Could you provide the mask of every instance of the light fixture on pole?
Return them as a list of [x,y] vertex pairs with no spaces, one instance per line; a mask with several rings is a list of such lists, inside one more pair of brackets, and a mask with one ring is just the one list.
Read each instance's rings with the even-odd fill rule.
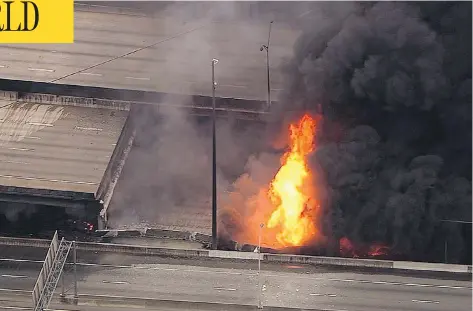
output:
[[271,95],[270,76],[270,68],[269,51],[271,34],[271,30],[273,22],[272,20],[270,23],[268,37],[267,45],[262,45],[260,49],[260,51],[266,50],[266,56],[267,82],[267,108],[269,109],[271,105]]
[[212,59],[212,246],[211,244],[212,249],[216,250],[218,245],[217,236],[217,186],[216,163],[216,115],[215,92],[216,88],[215,73],[215,65],[218,63],[218,59]]

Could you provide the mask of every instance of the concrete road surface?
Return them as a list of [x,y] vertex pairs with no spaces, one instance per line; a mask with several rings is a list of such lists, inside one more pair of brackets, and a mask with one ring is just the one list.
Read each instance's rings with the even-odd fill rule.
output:
[[[267,42],[269,21],[213,22],[207,18],[174,18],[170,13],[153,15],[127,14],[117,14],[76,10],[75,15],[75,44],[1,45],[0,50],[0,78],[106,87],[114,88],[157,91],[170,93],[211,95],[211,58],[219,59],[216,70],[216,78],[218,82],[217,96],[265,100],[267,96],[266,63],[266,53],[260,51],[260,47]],[[279,67],[283,59],[292,54],[292,46],[300,32],[282,23],[275,23],[272,30],[270,51],[272,92],[275,99],[282,87],[282,78],[279,72]],[[122,58],[116,58],[126,54],[130,54]]]
[[0,99],[0,185],[10,186],[95,193],[107,166],[126,120],[127,112],[102,109],[29,103],[18,103]]
[[[265,264],[261,276],[261,282],[263,290],[263,304],[268,306],[356,311],[383,310],[426,310],[459,311],[471,309],[471,281],[452,280],[374,273],[367,274],[362,272],[297,265]],[[133,297],[243,304],[256,304],[258,300],[258,278],[256,262],[237,263],[225,261],[197,260],[180,260],[168,258],[155,258],[156,264],[145,257],[136,257],[122,265],[120,254],[110,254],[100,261],[113,264],[106,265],[94,263],[78,266],[78,281],[79,294],[107,295]],[[35,264],[27,261],[19,262],[0,260],[0,288],[5,289],[30,290],[33,286],[40,269],[40,263]],[[69,267],[66,273],[66,288],[70,294],[72,276]],[[88,256],[80,256],[79,261]]]

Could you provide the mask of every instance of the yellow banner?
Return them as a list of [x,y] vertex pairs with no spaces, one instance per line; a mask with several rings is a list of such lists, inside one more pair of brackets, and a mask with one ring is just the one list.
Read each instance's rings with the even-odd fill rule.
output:
[[0,44],[5,43],[73,43],[74,39],[74,0],[9,0],[7,1],[0,1]]

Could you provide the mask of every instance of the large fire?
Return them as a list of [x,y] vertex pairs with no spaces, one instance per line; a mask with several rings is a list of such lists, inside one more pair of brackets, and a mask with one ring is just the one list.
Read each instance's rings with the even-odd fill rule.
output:
[[307,164],[307,157],[314,149],[314,140],[317,124],[317,120],[306,113],[298,122],[290,125],[289,132],[290,132],[289,149],[284,155],[281,160],[281,166],[271,183],[268,192],[268,196],[275,209],[267,222],[267,227],[277,229],[276,239],[279,247],[296,246],[300,246],[313,239],[320,234],[315,221],[316,210],[320,208],[312,182],[312,176]]
[[[287,150],[281,158],[279,167],[275,175],[270,175],[261,183],[247,174],[242,175],[235,183],[237,191],[231,192],[226,210],[227,224],[231,237],[240,242],[256,245],[260,242],[263,247],[292,250],[299,247],[303,249],[330,249],[336,245],[332,238],[324,236],[321,227],[323,215],[321,205],[321,194],[318,188],[316,171],[312,171],[308,163],[309,156],[315,151],[317,130],[321,120],[319,116],[314,117],[305,113],[301,118],[289,126]],[[390,252],[390,248],[382,244],[364,245],[356,245],[345,237],[339,240],[339,254],[346,257],[386,257]],[[241,226],[231,227],[233,223]],[[265,225],[263,231],[261,224]]]

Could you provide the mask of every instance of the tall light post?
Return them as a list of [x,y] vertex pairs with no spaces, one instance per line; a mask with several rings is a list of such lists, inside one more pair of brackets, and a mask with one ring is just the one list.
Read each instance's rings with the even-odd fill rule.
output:
[[215,66],[219,61],[216,59],[212,59],[212,244],[211,246],[213,250],[217,249],[217,194],[217,185],[216,162],[216,115],[215,92],[216,88],[215,73]]
[[268,110],[271,104],[271,96],[270,77],[270,69],[269,50],[270,44],[271,30],[273,22],[272,20],[270,23],[268,37],[267,45],[262,45],[260,49],[260,51],[266,50],[266,57],[267,63],[266,61],[267,77],[267,106]]
[[259,227],[258,248],[258,296],[259,294],[258,303],[258,309],[263,309],[262,299],[262,295],[261,276],[261,242],[262,230],[264,226],[264,225],[262,222]]

